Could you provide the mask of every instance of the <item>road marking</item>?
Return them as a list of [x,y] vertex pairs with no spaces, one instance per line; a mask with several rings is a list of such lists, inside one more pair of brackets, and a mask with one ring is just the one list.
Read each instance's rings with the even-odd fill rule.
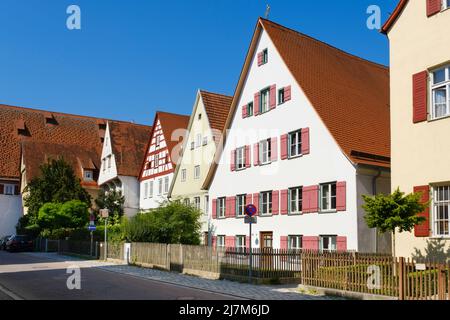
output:
[[24,300],[23,298],[17,295],[11,291],[1,285],[0,286],[0,291],[7,295],[9,297],[13,299],[14,300]]

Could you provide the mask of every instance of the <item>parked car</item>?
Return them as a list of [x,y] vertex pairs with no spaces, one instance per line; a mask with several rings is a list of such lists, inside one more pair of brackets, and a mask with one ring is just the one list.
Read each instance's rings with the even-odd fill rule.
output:
[[10,235],[6,236],[5,236],[1,238],[0,239],[0,250],[6,250],[6,243],[9,239],[12,236]]
[[6,243],[6,250],[10,252],[17,251],[33,251],[33,242],[30,237],[23,235],[15,235],[11,237],[10,237],[8,241]]

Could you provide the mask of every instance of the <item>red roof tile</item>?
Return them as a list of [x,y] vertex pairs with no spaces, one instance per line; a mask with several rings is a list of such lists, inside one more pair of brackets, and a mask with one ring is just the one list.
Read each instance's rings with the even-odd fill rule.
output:
[[225,124],[227,118],[229,113],[233,97],[228,96],[220,94],[208,92],[200,89],[200,94],[202,98],[203,102],[209,121],[211,128],[221,131],[223,131]]

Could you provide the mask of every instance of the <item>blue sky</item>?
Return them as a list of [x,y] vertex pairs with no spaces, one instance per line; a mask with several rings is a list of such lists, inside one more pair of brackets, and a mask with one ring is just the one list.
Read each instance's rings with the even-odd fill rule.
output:
[[[233,95],[257,19],[264,14],[267,2],[271,5],[271,20],[319,39],[351,53],[385,65],[389,65],[388,42],[385,36],[366,27],[367,7],[374,4],[380,6],[384,22],[395,7],[397,0],[344,0],[340,1],[270,0],[97,0],[0,0],[0,103],[71,113],[151,124],[156,110],[190,114],[198,88]],[[71,30],[66,29],[67,7],[72,4],[80,5],[82,30]]]

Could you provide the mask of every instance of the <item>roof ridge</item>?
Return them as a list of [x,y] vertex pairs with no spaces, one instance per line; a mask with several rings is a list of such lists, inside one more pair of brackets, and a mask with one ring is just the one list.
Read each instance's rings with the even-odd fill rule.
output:
[[212,94],[214,95],[218,95],[229,98],[233,98],[234,97],[229,95],[213,92],[201,89],[199,91],[202,93]]
[[309,39],[313,41],[326,46],[337,51],[354,59],[359,60],[366,63],[372,64],[376,67],[389,70],[389,66],[386,66],[380,63],[375,62],[348,52],[341,49],[323,41],[306,34],[299,31],[285,26],[270,20],[261,17],[259,18],[262,22],[266,22],[282,29],[295,33],[301,36]]
[[184,117],[190,117],[190,115],[181,114],[169,112],[163,111],[156,111],[156,114],[161,114],[172,115]]

